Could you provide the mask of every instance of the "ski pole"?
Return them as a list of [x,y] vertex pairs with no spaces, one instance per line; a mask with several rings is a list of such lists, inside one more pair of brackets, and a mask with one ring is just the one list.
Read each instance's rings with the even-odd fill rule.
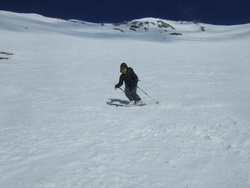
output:
[[157,101],[150,96],[144,91],[139,87],[138,86],[136,87],[140,90],[152,100],[157,104],[159,104],[159,101]]
[[123,89],[119,87],[119,89],[123,91],[124,93],[124,90]]

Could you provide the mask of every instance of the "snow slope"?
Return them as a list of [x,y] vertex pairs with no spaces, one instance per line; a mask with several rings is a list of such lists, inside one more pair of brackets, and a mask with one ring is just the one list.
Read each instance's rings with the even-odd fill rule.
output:
[[[135,19],[142,27],[131,30],[132,22],[117,24],[97,24],[74,20],[64,20],[49,18],[34,14],[22,14],[0,11],[0,57],[10,58],[0,60],[0,188],[33,188],[106,187],[113,188],[144,187],[199,188],[250,188],[250,182],[250,65],[249,61],[250,25],[219,26],[186,22],[176,22],[151,18]],[[158,105],[138,89],[138,93],[147,105],[143,107],[121,108],[105,105],[108,100],[127,100],[122,91],[112,89],[118,81],[119,67],[123,61],[132,66],[140,79],[139,86],[160,103]],[[159,20],[172,26],[170,27],[158,27]],[[176,32],[182,35],[171,35]],[[10,55],[2,52],[15,53]]]

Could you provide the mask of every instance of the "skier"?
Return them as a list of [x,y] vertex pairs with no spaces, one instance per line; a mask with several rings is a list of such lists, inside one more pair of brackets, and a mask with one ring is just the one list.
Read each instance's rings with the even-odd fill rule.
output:
[[121,74],[119,79],[119,83],[115,85],[115,89],[120,88],[123,84],[124,81],[125,83],[125,93],[126,97],[130,100],[130,105],[141,105],[145,104],[141,101],[141,99],[137,93],[137,89],[138,77],[130,66],[129,68],[126,63],[122,63],[120,66],[120,70]]

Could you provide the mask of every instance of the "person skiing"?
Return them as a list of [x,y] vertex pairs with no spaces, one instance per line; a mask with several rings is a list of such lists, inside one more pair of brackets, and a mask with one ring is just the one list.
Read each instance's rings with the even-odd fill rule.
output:
[[137,93],[137,89],[138,77],[135,73],[132,68],[127,66],[127,64],[123,62],[120,66],[120,71],[121,73],[118,84],[115,85],[115,89],[120,88],[123,84],[124,81],[125,83],[125,89],[124,91],[126,96],[129,100],[130,101],[130,105],[141,105],[145,104],[141,101],[141,99]]

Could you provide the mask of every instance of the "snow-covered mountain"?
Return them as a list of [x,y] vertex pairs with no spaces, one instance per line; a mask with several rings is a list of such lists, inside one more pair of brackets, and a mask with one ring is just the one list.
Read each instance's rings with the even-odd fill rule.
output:
[[[230,26],[218,26],[194,22],[179,22],[153,18],[146,18],[118,23],[91,23],[79,20],[66,20],[50,18],[35,14],[24,14],[0,11],[0,154],[0,187],[33,188],[70,187],[134,187],[209,188],[213,187],[226,188],[250,188],[250,64],[249,60],[250,24]],[[139,85],[149,96],[138,90],[138,93],[147,105],[143,107],[135,107],[127,108],[108,106],[105,101],[116,100],[123,101],[127,100],[122,91],[113,89],[119,78],[119,66],[124,61],[135,70],[140,80]],[[151,98],[160,102],[157,105]]]

